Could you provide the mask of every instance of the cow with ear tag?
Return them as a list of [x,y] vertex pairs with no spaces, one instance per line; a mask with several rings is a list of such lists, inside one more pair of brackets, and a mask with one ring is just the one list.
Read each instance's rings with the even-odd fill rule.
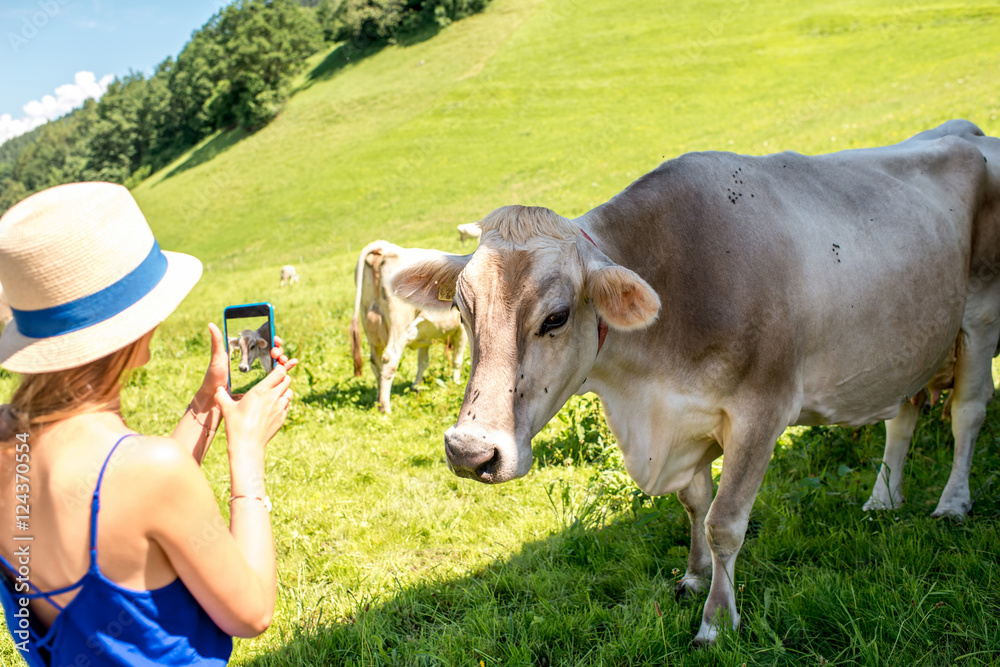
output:
[[[489,484],[526,475],[531,465],[531,440],[573,393],[597,393],[632,479],[651,496],[676,492],[692,523],[691,550],[678,593],[709,592],[696,642],[711,643],[722,629],[740,625],[733,582],[750,512],[778,437],[788,425],[862,424],[891,419],[898,440],[912,431],[910,401],[945,366],[954,365],[953,418],[955,463],[934,515],[963,517],[971,505],[968,480],[974,442],[992,394],[991,361],[1000,332],[1000,142],[967,121],[951,121],[896,145],[813,156],[785,153],[757,157],[715,152],[689,154],[662,164],[606,203],[571,221],[541,207],[507,206],[483,218],[480,245],[471,256],[445,255],[399,267],[391,280],[398,295],[424,307],[458,308],[472,344],[471,374],[458,420],[444,435],[447,460],[456,474]],[[714,499],[711,462],[726,452]]]

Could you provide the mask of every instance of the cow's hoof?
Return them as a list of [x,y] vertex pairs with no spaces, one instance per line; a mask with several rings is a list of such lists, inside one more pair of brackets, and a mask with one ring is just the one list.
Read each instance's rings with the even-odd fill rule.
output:
[[690,599],[704,591],[705,585],[700,577],[686,575],[685,577],[678,581],[674,588],[675,598],[677,601]]
[[[725,621],[722,621],[722,615],[727,612],[720,610],[716,618],[717,622],[709,624],[703,619],[699,630],[692,643],[697,647],[704,647],[715,643],[718,639],[720,634],[727,629]],[[740,626],[740,616],[737,614],[733,614],[727,626],[733,630],[738,630]]]
[[719,633],[718,626],[707,624],[703,621],[699,630],[693,641],[693,645],[697,648],[702,648],[714,644],[718,637]]
[[863,511],[880,511],[896,509],[900,508],[905,503],[905,498],[901,495],[893,499],[881,497],[877,497],[873,494],[867,502],[863,506]]
[[964,521],[972,505],[971,501],[960,501],[946,502],[942,500],[932,514],[932,518],[948,518],[959,522]]

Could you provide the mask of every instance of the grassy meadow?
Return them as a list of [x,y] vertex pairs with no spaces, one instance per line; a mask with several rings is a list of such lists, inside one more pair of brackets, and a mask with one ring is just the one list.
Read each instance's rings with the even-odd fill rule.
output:
[[[629,481],[593,398],[575,399],[535,440],[536,464],[527,477],[492,488],[453,476],[443,460],[442,433],[454,420],[464,388],[451,382],[442,348],[435,348],[422,391],[409,390],[417,359],[406,355],[394,387],[392,417],[378,413],[374,377],[353,378],[347,330],[353,306],[353,269],[360,247],[374,239],[461,251],[455,227],[507,203],[540,204],[572,217],[604,201],[660,162],[688,151],[718,149],[757,154],[788,150],[815,153],[895,142],[951,118],[968,118],[993,135],[1000,134],[1000,8],[994,2],[840,1],[834,2],[495,0],[483,13],[384,48],[339,45],[314,57],[282,115],[252,136],[236,131],[213,136],[133,190],[163,248],[196,254],[207,266],[201,282],[153,340],[153,360],[133,378],[125,396],[128,423],[142,432],[169,433],[199,383],[208,357],[207,321],[219,322],[225,305],[263,300],[274,303],[277,332],[300,359],[290,420],[269,447],[269,484],[279,561],[279,598],[272,628],[258,639],[237,641],[232,664],[256,667],[287,665],[539,666],[572,665],[1000,665],[1000,401],[991,406],[972,465],[973,512],[964,524],[929,519],[951,467],[951,428],[935,407],[920,422],[907,467],[903,509],[872,515],[863,513],[885,441],[881,424],[857,429],[790,429],[782,438],[756,503],[736,572],[742,628],[706,650],[691,649],[704,600],[674,601],[673,585],[685,568],[689,530],[686,515],[674,497],[647,498]],[[223,437],[219,437],[204,466],[224,512],[229,491]],[[279,266],[295,263],[301,283],[278,289]],[[0,641],[0,666],[21,664],[6,634]],[[8,396],[16,380],[3,374],[0,391]]]

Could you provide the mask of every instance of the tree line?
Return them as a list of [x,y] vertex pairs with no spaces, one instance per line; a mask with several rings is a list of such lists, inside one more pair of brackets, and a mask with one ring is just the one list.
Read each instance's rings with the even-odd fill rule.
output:
[[219,11],[191,37],[180,53],[161,62],[150,76],[133,72],[112,82],[99,101],[91,99],[72,112],[0,145],[0,213],[33,192],[59,184],[87,180],[104,180],[132,187],[216,131],[239,128],[255,131],[275,117],[287,99],[295,76],[303,69],[307,58],[331,42],[348,42],[363,46],[396,42],[397,36],[429,26],[442,26],[485,8],[488,0],[236,0]]

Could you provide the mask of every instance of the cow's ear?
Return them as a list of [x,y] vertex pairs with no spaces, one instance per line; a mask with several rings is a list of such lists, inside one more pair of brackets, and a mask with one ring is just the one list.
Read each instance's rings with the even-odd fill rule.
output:
[[423,308],[434,309],[446,309],[452,306],[458,277],[471,258],[472,254],[462,256],[436,252],[434,257],[427,257],[402,265],[394,271],[390,279],[391,288],[401,298]]
[[230,337],[228,340],[229,348],[231,349],[235,348],[238,344],[240,339],[240,337]]
[[258,338],[256,343],[259,348],[264,349],[268,347],[268,342],[266,339],[262,338]]
[[589,295],[599,316],[608,323],[610,327],[621,330],[632,330],[644,328],[655,320],[660,308],[660,301],[658,296],[646,282],[633,271],[617,265],[610,265],[591,272],[588,276],[588,287]]
[[586,271],[586,291],[598,314],[610,327],[621,330],[634,330],[646,327],[656,319],[661,303],[657,294],[638,274],[613,262],[591,242],[581,237],[576,243]]

